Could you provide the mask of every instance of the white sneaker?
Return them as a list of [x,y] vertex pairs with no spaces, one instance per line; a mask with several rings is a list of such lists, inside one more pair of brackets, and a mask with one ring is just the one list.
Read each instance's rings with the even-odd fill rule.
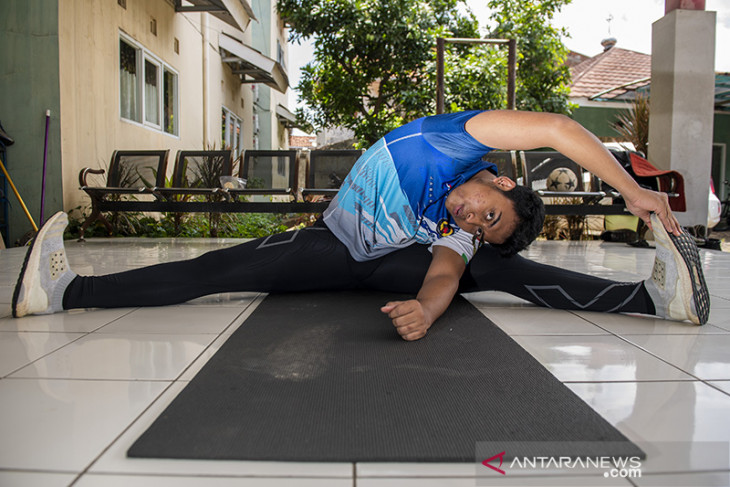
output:
[[69,269],[63,242],[63,233],[68,223],[68,216],[63,212],[58,212],[44,224],[31,244],[22,267],[13,295],[12,306],[13,316],[17,318],[31,314],[50,314],[63,310],[62,303],[64,291],[68,285],[77,275]]
[[692,237],[685,232],[680,237],[668,233],[656,215],[652,214],[651,218],[656,247],[656,255],[651,278],[645,281],[645,286],[655,305],[657,315],[664,318],[680,321],[688,320],[701,326],[707,322],[710,309],[710,297],[704,277],[698,249]]

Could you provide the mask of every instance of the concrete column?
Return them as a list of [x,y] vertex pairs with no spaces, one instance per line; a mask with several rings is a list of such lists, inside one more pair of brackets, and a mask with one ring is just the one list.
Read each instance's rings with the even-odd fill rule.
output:
[[657,168],[677,170],[684,176],[687,205],[687,211],[676,215],[683,226],[707,225],[708,201],[712,151],[714,107],[714,69],[716,12],[680,9],[671,11],[652,25],[652,56],[649,139],[649,159]]

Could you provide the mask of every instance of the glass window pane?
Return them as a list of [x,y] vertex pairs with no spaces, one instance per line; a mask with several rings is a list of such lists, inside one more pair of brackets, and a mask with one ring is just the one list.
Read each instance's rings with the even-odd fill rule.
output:
[[238,157],[240,150],[239,142],[241,138],[241,123],[240,119],[237,119],[235,125],[235,131],[232,151],[234,155],[234,157]]
[[164,121],[163,128],[165,132],[176,135],[178,134],[178,123],[177,108],[178,104],[177,83],[177,75],[169,71],[165,70],[164,73],[164,98],[163,96]]
[[160,125],[159,114],[159,101],[158,72],[158,66],[147,60],[145,60],[145,81],[144,85],[145,105],[145,120],[156,125]]
[[140,122],[138,106],[138,92],[137,63],[138,50],[124,41],[120,40],[120,111],[121,117]]
[[221,137],[221,146],[224,150],[226,146],[226,139],[227,133],[226,129],[227,123],[227,112],[225,108],[223,108],[222,111],[222,116]]

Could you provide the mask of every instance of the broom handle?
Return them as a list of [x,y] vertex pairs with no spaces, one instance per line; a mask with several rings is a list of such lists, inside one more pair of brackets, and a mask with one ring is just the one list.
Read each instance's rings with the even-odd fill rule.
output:
[[47,150],[48,146],[49,124],[51,111],[47,109],[46,113],[45,128],[45,133],[44,152],[43,156],[42,179],[41,197],[40,208],[40,222],[42,226],[44,222],[45,195],[46,185]]
[[3,163],[1,158],[0,160],[0,168],[4,174],[11,187],[13,191],[20,203],[27,217],[32,225],[33,229],[37,232],[38,228],[29,212],[20,195],[14,184]]

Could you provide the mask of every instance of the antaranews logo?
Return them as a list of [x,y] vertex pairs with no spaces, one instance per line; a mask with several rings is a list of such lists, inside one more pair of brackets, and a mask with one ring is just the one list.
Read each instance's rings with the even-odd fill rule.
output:
[[[627,457],[598,456],[594,457],[544,456],[537,456],[533,457],[515,457],[505,468],[522,470],[527,469],[537,470],[550,469],[601,469],[605,470],[602,476],[614,478],[641,477],[641,458],[635,456]],[[502,467],[506,450],[482,461],[482,465],[502,475],[507,475]],[[491,463],[499,459],[499,467]]]
[[[502,452],[487,459],[482,462],[483,465],[503,475],[506,475],[506,472],[501,469],[503,462],[503,458],[507,451],[502,451]],[[499,468],[494,466],[489,463],[496,459],[499,458]]]

